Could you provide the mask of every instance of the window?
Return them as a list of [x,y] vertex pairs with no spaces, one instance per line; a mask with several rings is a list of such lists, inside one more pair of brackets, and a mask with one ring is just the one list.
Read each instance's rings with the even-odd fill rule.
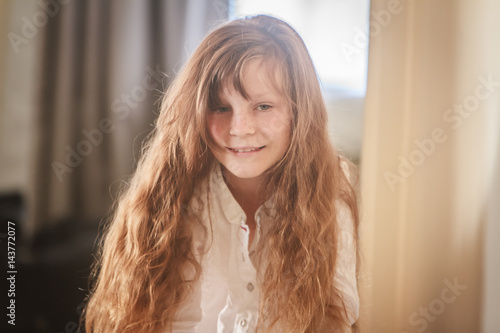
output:
[[[304,40],[307,46],[322,82],[326,86],[336,86],[364,93],[366,84],[366,70],[368,45],[367,38],[367,29],[369,0],[239,0],[234,0],[231,9],[231,17],[253,15],[261,13],[268,14],[281,18],[293,26]],[[360,42],[356,38],[365,40]]]
[[325,100],[329,114],[329,128],[331,136],[336,145],[353,161],[358,161],[361,149],[363,122],[363,108],[366,83],[368,44],[369,0],[233,0],[230,4],[230,17],[236,17],[260,14],[268,14],[281,18],[290,24],[302,37],[309,51],[321,81]]

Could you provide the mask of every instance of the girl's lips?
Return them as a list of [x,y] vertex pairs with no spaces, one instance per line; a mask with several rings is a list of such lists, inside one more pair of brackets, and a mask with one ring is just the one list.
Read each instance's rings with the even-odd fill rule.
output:
[[239,154],[241,153],[245,154],[254,153],[259,151],[263,149],[266,146],[263,146],[259,147],[235,147],[229,148],[231,147],[225,147],[232,152]]

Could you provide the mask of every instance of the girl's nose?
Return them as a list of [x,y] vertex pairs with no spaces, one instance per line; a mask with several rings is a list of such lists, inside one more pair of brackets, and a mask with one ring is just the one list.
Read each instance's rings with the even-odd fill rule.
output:
[[230,126],[230,135],[239,136],[243,136],[255,134],[255,122],[252,116],[246,111],[241,112],[235,111],[237,112],[233,112],[233,115],[231,119]]

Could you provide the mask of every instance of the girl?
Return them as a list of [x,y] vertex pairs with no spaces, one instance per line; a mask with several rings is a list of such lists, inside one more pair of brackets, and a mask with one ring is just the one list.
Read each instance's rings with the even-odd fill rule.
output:
[[356,199],[347,177],[346,165],[331,145],[327,131],[327,117],[316,73],[303,41],[289,25],[273,17],[260,15],[230,22],[218,28],[205,38],[165,96],[155,130],[128,188],[121,197],[107,232],[96,271],[97,279],[86,310],[85,323],[88,332],[349,332],[358,315],[358,297],[356,283],[356,248],[357,218]]

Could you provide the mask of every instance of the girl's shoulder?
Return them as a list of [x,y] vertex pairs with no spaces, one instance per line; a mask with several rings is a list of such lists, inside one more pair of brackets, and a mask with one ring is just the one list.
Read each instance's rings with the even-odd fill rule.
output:
[[[348,199],[340,197],[336,199],[337,213],[337,218],[339,226],[342,229],[348,230],[349,232],[353,232],[354,224],[355,222],[353,218],[353,208],[347,200]],[[340,167],[346,180],[344,183],[346,187],[350,187],[350,190],[353,195],[358,191],[358,171],[357,166],[348,159],[340,155],[339,160]],[[353,203],[356,205],[358,203]]]
[[203,176],[198,178],[195,182],[194,186],[189,202],[187,206],[188,214],[198,218],[199,219],[205,220],[206,210],[210,200],[212,200],[214,196],[213,189],[213,182],[214,174],[216,171],[216,166],[210,166],[208,172]]
[[189,201],[188,208],[191,212],[196,213],[198,216],[202,212],[207,203],[207,196],[209,188],[208,177],[204,177],[204,178],[197,181],[193,189],[193,192]]
[[191,197],[187,206],[186,215],[187,221],[191,230],[193,243],[192,245],[195,256],[201,258],[207,251],[207,237],[210,230],[208,219],[207,207],[208,203],[208,191],[209,187],[208,182],[208,177],[205,177],[196,182]]
[[357,169],[355,165],[347,158],[341,155],[339,157],[339,161],[340,167],[344,174],[347,179],[351,181],[351,177],[355,174]]

